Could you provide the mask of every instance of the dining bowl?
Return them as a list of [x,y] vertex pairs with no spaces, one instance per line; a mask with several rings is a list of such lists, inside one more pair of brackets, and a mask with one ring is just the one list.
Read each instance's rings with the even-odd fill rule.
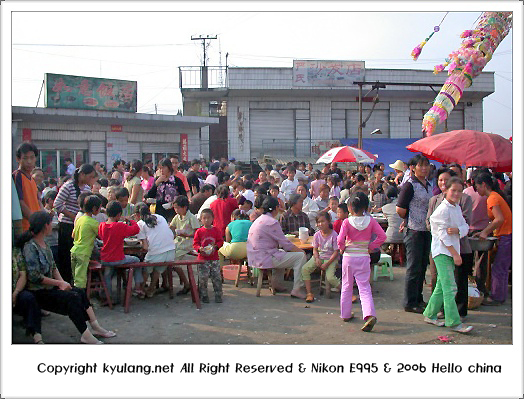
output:
[[485,240],[481,240],[480,238],[474,237],[469,237],[469,241],[472,251],[480,251],[482,252],[491,250],[498,239],[495,237],[489,237]]

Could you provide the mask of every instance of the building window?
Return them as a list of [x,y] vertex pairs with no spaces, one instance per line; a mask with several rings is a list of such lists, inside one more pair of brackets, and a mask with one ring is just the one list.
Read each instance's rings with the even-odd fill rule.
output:
[[65,158],[69,158],[74,162],[75,167],[79,167],[83,164],[87,162],[88,156],[88,150],[41,150],[39,158],[39,167],[41,167],[44,172],[46,178],[57,178],[66,174]]

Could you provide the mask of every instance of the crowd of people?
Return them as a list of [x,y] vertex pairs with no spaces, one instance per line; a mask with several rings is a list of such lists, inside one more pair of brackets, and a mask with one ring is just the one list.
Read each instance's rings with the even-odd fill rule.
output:
[[[467,315],[468,276],[474,275],[478,289],[485,295],[483,305],[497,305],[506,301],[511,260],[511,174],[505,175],[480,168],[464,170],[458,164],[444,165],[438,170],[422,155],[416,155],[407,164],[399,160],[389,166],[395,171],[385,175],[385,164],[365,165],[342,171],[335,162],[315,170],[314,165],[296,161],[285,165],[267,165],[256,176],[246,172],[232,159],[195,160],[182,165],[177,155],[162,159],[155,168],[151,160],[116,161],[110,171],[98,162],[76,167],[67,159],[64,177],[47,179],[42,169],[35,167],[39,153],[34,144],[25,142],[15,152],[19,167],[13,174],[13,307],[23,316],[27,331],[37,343],[42,343],[41,317],[50,311],[68,315],[81,334],[81,343],[100,343],[97,337],[110,338],[116,334],[100,326],[85,292],[90,260],[98,260],[104,268],[104,280],[111,296],[115,266],[139,262],[139,257],[124,254],[125,238],[136,237],[146,252],[144,262],[160,263],[197,257],[204,262],[198,266],[198,290],[202,302],[209,303],[208,282],[210,277],[216,303],[223,302],[221,268],[226,259],[247,260],[250,267],[271,270],[271,287],[276,292],[285,292],[284,269],[293,269],[293,287],[289,295],[312,303],[315,299],[311,286],[311,274],[317,269],[325,270],[327,281],[340,292],[340,316],[345,322],[352,319],[353,286],[356,281],[362,307],[363,331],[371,331],[377,320],[370,284],[370,267],[391,244],[405,244],[406,274],[403,308],[406,312],[423,313],[426,322],[464,333],[472,330],[462,322]],[[164,266],[139,269],[134,273],[134,296],[148,299],[167,286]],[[499,249],[492,266],[491,291],[486,287],[487,253],[481,251],[474,257],[467,236],[486,239],[491,235],[498,237]],[[288,239],[304,229],[312,236],[313,253],[311,259]],[[432,293],[427,305],[422,296],[427,264],[430,264]],[[181,268],[175,268],[183,287],[176,295],[186,295],[190,290],[189,281]],[[386,232],[372,216],[382,212],[389,222]]]

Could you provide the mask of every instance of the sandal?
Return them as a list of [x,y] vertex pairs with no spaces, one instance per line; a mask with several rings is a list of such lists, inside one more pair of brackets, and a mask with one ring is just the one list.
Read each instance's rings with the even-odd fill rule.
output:
[[372,316],[368,318],[365,323],[361,329],[362,331],[366,332],[370,332],[373,328],[377,321],[377,318],[374,316]]
[[112,331],[108,331],[104,333],[92,332],[93,336],[97,337],[106,338],[111,338],[117,336],[115,335],[117,334]]
[[141,299],[145,299],[146,295],[146,293],[144,291],[135,289],[133,292],[133,296],[134,294],[137,298]]
[[345,322],[348,322],[352,320],[353,318],[354,320],[354,312],[351,312],[351,316],[349,318],[345,318],[341,319]]
[[307,303],[311,303],[314,302],[314,295],[311,293],[307,293],[306,297],[306,301]]
[[191,288],[189,287],[184,287],[184,288],[177,292],[176,295],[179,296],[185,295],[191,291]]

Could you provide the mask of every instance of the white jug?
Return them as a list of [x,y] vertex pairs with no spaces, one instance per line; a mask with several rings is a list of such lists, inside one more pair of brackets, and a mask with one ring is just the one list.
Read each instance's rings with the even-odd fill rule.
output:
[[304,244],[308,241],[309,236],[309,232],[308,228],[304,227],[300,227],[299,229],[299,233],[298,237],[300,241]]

